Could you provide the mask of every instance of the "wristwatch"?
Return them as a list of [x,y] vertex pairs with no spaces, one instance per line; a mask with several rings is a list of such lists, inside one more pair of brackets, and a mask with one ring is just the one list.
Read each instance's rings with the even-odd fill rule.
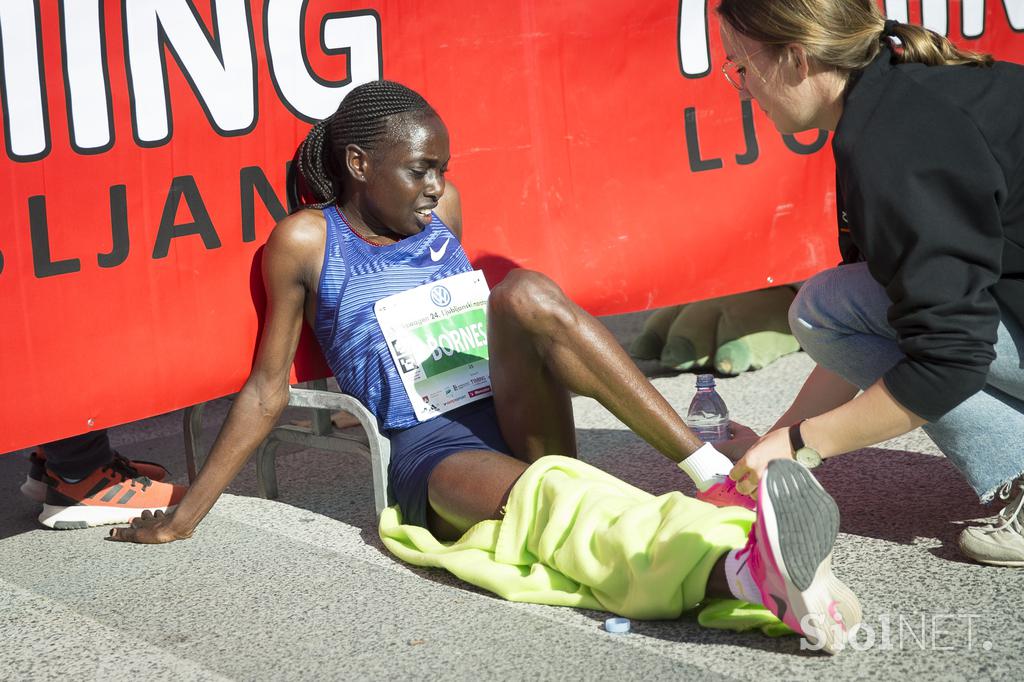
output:
[[813,469],[822,463],[822,456],[814,449],[807,446],[804,442],[800,432],[800,427],[805,420],[802,420],[790,426],[788,430],[789,439],[795,460],[809,469]]

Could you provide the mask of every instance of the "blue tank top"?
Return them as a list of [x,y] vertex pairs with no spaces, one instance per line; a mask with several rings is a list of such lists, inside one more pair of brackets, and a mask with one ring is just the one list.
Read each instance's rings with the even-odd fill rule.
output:
[[374,313],[374,304],[380,299],[428,283],[473,269],[458,240],[445,224],[433,213],[431,223],[419,233],[391,245],[373,246],[355,234],[336,206],[323,208],[326,225],[325,254],[319,281],[314,332],[326,359],[342,391],[357,398],[376,416],[382,431],[405,429],[418,423]]

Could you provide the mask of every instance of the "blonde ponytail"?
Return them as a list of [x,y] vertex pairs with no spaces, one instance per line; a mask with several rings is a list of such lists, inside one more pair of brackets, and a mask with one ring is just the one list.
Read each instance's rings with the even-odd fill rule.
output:
[[891,29],[891,34],[899,39],[900,45],[893,47],[897,62],[906,63],[922,63],[928,65],[960,65],[991,66],[994,61],[991,55],[960,49],[945,37],[922,27],[909,24],[896,23]]

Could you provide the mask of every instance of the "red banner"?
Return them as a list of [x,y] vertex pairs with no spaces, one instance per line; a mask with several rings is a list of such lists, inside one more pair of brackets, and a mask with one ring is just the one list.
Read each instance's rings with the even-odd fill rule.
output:
[[[168,411],[238,390],[251,365],[262,305],[258,249],[284,211],[284,166],[313,120],[326,116],[355,84],[386,76],[422,92],[448,123],[452,140],[451,178],[463,193],[466,250],[493,280],[515,265],[542,270],[596,315],[632,311],[794,281],[836,261],[833,168],[825,132],[783,138],[718,75],[722,56],[716,20],[706,1],[669,0],[641,3],[583,0],[513,2],[341,0],[73,0],[6,0],[0,5],[5,207],[0,223],[0,452]],[[927,25],[959,42],[1013,61],[1024,61],[1024,4],[1018,0],[884,2],[890,16]],[[296,380],[323,374],[323,363],[307,338],[296,364]]]

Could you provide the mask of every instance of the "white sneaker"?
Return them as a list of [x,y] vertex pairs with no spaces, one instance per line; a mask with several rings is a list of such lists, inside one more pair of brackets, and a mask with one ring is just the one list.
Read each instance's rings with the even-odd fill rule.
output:
[[1006,485],[999,491],[999,498],[1009,501],[996,518],[994,524],[988,526],[967,528],[960,534],[959,547],[964,555],[980,563],[1001,566],[1024,567],[1024,476]]

